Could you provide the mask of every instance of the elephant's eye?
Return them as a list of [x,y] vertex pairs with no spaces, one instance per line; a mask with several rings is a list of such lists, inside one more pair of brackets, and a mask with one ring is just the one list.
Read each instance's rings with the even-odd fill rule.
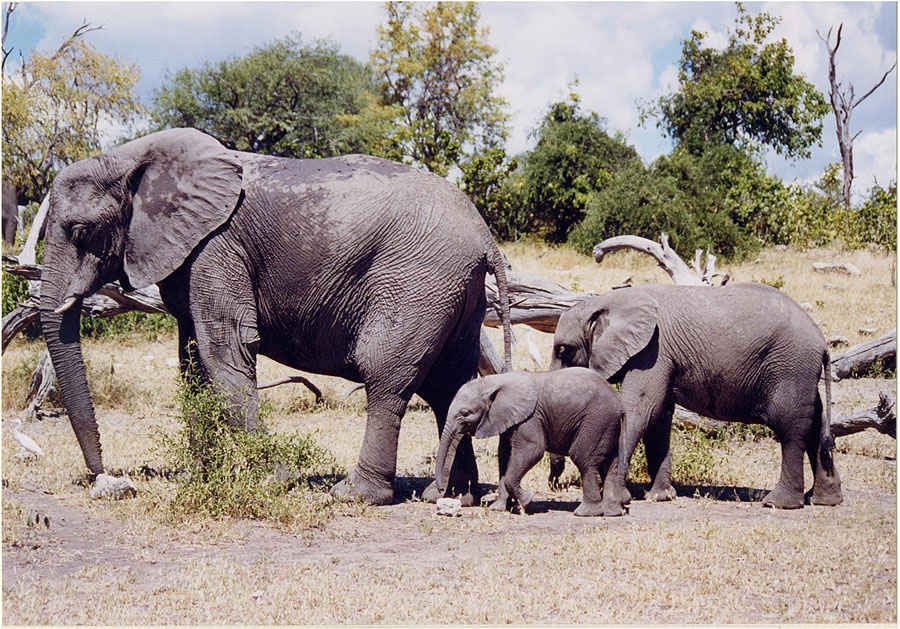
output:
[[75,244],[83,245],[90,239],[91,231],[88,225],[84,223],[72,223],[68,226],[68,230],[70,238]]
[[564,360],[569,359],[572,357],[574,349],[570,346],[559,344],[556,348],[556,355],[559,359]]

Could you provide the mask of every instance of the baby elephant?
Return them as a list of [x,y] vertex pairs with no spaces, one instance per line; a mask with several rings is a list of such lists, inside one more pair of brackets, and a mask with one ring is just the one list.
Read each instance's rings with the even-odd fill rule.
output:
[[545,451],[570,456],[582,475],[583,499],[574,514],[578,516],[620,516],[626,512],[620,492],[607,489],[614,480],[618,456],[618,442],[625,411],[617,395],[602,376],[587,368],[576,367],[549,372],[515,372],[488,376],[469,382],[460,388],[449,409],[437,456],[435,477],[440,496],[445,493],[457,446],[464,435],[472,434],[479,439],[500,434],[499,458],[500,478],[497,500],[490,507],[496,510],[505,510],[510,497],[514,498],[522,509],[530,502],[532,496],[521,488],[520,482],[526,472],[539,462]]

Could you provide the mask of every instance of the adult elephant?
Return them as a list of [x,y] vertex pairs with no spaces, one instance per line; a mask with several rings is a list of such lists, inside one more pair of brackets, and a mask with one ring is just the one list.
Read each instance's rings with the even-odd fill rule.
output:
[[[255,364],[258,353],[300,370],[338,376],[365,384],[368,401],[366,430],[358,463],[332,493],[382,505],[392,501],[399,429],[408,401],[415,392],[431,405],[441,432],[450,402],[461,385],[476,375],[479,355],[479,333],[486,306],[484,278],[488,271],[497,276],[501,302],[507,367],[510,354],[509,314],[504,259],[475,208],[457,188],[439,178],[393,162],[359,155],[317,160],[286,159],[228,150],[211,137],[191,128],[156,132],[70,166],[57,174],[50,196],[40,308],[44,334],[70,420],[91,474],[104,474],[99,435],[86,379],[79,336],[80,301],[110,280],[118,280],[128,289],[158,284],[163,301],[178,321],[181,372],[193,371],[228,392],[232,406],[228,419],[253,431],[258,422]],[[471,503],[475,498],[477,470],[470,441],[453,471],[452,485]]]
[[16,188],[7,181],[3,181],[2,186],[2,241],[8,244],[14,244],[18,226],[18,196]]
[[[830,358],[821,331],[798,304],[774,288],[759,284],[749,283],[714,287],[650,285],[616,290],[581,302],[561,315],[555,333],[552,369],[588,365],[612,382],[621,382],[621,396],[626,412],[619,453],[618,491],[624,504],[630,499],[625,483],[629,462],[638,441],[643,437],[651,483],[649,499],[666,500],[676,496],[671,481],[670,430],[675,403],[708,417],[764,424],[771,427],[781,444],[781,476],[775,488],[762,500],[765,506],[796,509],[804,505],[803,455],[807,453],[814,476],[811,500],[814,504],[835,505],[842,501],[840,478],[830,455],[834,444],[830,426]],[[817,386],[824,367],[826,400],[824,407]]]

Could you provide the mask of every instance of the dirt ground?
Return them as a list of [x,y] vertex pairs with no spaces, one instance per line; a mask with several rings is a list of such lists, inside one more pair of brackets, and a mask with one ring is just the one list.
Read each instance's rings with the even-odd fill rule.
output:
[[[763,491],[745,488],[681,487],[676,502],[662,503],[634,500],[625,518],[577,518],[572,515],[580,498],[577,488],[561,493],[538,495],[529,515],[498,514],[479,508],[462,509],[456,519],[437,515],[435,505],[415,500],[378,508],[376,518],[340,515],[320,529],[298,536],[252,521],[241,522],[232,541],[200,544],[172,529],[148,555],[145,548],[136,548],[119,534],[122,522],[70,504],[63,498],[24,486],[19,492],[4,492],[4,499],[14,498],[41,519],[26,544],[4,547],[2,571],[4,589],[14,587],[19,579],[36,579],[46,583],[64,579],[88,565],[103,566],[112,571],[133,568],[148,589],[160,580],[160,575],[183,564],[212,555],[227,555],[231,560],[250,564],[260,560],[288,565],[325,560],[347,563],[361,561],[403,563],[419,566],[424,562],[440,564],[480,557],[497,544],[497,536],[564,536],[595,529],[623,530],[644,523],[735,523],[761,520],[794,523],[805,521],[811,511],[828,512],[828,508],[807,506],[803,511],[768,510],[746,499],[760,500]],[[868,492],[846,491],[844,508],[860,506],[888,515],[895,513],[897,496]],[[423,532],[423,522],[440,522],[442,544]],[[479,530],[478,522],[492,517],[503,525],[501,529]],[[415,485],[423,485],[423,479],[399,479]]]
[[[523,579],[535,599],[550,596],[532,582],[543,577],[570,584],[554,596],[582,598],[574,584],[584,580],[577,562],[580,540],[605,539],[630,554],[628,539],[652,559],[644,568],[619,567],[619,559],[589,546],[598,564],[607,564],[592,587],[602,588],[604,578],[643,581],[658,571],[665,572],[664,561],[689,538],[693,543],[691,563],[709,561],[713,584],[735,569],[720,556],[732,551],[752,593],[759,573],[778,583],[778,570],[809,570],[795,564],[793,554],[834,554],[839,565],[848,549],[833,549],[841,540],[820,540],[781,556],[768,548],[772,537],[808,536],[827,522],[827,536],[870,528],[876,535],[896,529],[896,494],[846,490],[844,504],[837,508],[808,506],[795,512],[763,509],[758,502],[764,490],[740,487],[679,487],[679,497],[669,504],[634,500],[627,516],[619,518],[577,518],[572,515],[580,497],[580,489],[538,493],[531,515],[499,514],[479,507],[464,509],[455,519],[437,515],[435,506],[416,500],[411,491],[421,491],[428,478],[399,478],[399,484],[408,494],[392,506],[341,513],[323,526],[294,535],[255,521],[230,522],[227,534],[217,535],[200,525],[183,529],[157,526],[152,539],[129,535],[121,517],[93,506],[77,488],[58,496],[23,483],[16,491],[4,488],[3,499],[21,505],[31,524],[23,538],[3,546],[4,622],[9,624],[104,623],[325,623],[401,624],[470,623],[678,623],[695,623],[690,593],[681,604],[660,604],[655,597],[638,594],[644,604],[639,613],[603,612],[601,606],[571,613],[523,611],[521,616],[474,616],[469,612],[415,612],[416,602],[403,601],[404,616],[366,610],[364,600],[350,610],[266,611],[259,598],[270,597],[279,610],[285,597],[272,582],[291,583],[288,596],[318,596],[304,591],[304,574],[341,588],[363,579],[372,580],[387,566],[398,575],[446,574],[467,583],[471,577],[457,575],[472,569],[490,583],[498,578],[493,562],[516,564],[523,551],[537,555],[562,552],[557,561],[573,565],[547,576],[547,564],[527,564],[509,580]],[[820,622],[830,619],[896,621],[896,536],[872,558],[859,561],[868,573],[857,575],[866,585],[848,584],[846,593],[836,595],[838,610],[790,610],[764,602],[741,611],[738,601],[719,600],[719,612],[695,622]],[[180,585],[174,575],[190,574],[201,566],[216,566],[218,574],[237,574],[226,610],[205,616],[196,609],[212,603],[204,577],[188,577]],[[159,617],[151,600],[157,596],[164,606],[170,594],[192,589],[190,612]],[[112,587],[125,599],[99,615],[72,611],[91,608],[96,596]],[[49,599],[31,610],[15,593],[33,591],[36,585]],[[702,597],[717,599],[731,587],[725,582],[713,587],[700,578]],[[734,545],[743,537],[762,555],[755,560],[765,565],[747,566],[754,551]],[[464,593],[470,604],[478,605],[478,590]],[[748,541],[762,534],[762,545]],[[650,549],[635,540],[643,536]],[[735,598],[746,598],[737,587]],[[860,588],[873,594],[860,597]]]

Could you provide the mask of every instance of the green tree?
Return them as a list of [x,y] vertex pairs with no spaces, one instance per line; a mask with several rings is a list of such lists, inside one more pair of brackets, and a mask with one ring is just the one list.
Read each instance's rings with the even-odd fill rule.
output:
[[595,112],[581,112],[578,95],[572,92],[568,101],[553,103],[539,126],[531,133],[536,139],[536,147],[523,158],[523,191],[525,207],[532,220],[531,228],[551,242],[563,242],[573,226],[580,222],[584,215],[584,209],[591,196],[606,186],[616,171],[641,162],[636,150],[627,144],[621,135],[610,136],[605,130],[605,121]]
[[690,151],[699,153],[710,144],[724,143],[733,145],[762,144],[789,158],[809,158],[811,146],[821,143],[822,120],[829,110],[828,102],[820,92],[800,75],[795,75],[793,51],[785,39],[764,43],[781,19],[764,12],[753,17],[737,2],[737,17],[726,48],[721,51],[705,46],[705,34],[695,31],[683,44],[679,68],[679,87],[676,92],[659,98],[655,103],[641,108],[642,123],[653,117],[657,118],[657,126]]
[[[2,91],[3,177],[20,189],[28,200],[40,201],[47,192],[56,173],[63,167],[100,151],[105,128],[116,125],[127,126],[133,122],[142,109],[133,92],[140,73],[135,66],[123,64],[99,52],[82,38],[95,29],[84,23],[50,56],[35,51],[13,76],[6,75],[5,64]],[[13,11],[7,11],[7,25]]]
[[503,240],[515,240],[527,226],[527,218],[522,208],[521,193],[521,178],[513,175],[518,167],[518,161],[514,158],[508,158],[503,148],[491,148],[460,164],[462,175],[460,183],[462,188],[482,215],[496,238]]
[[451,166],[460,162],[465,153],[474,154],[502,145],[507,133],[506,101],[496,93],[503,78],[502,65],[494,59],[496,50],[487,43],[488,30],[479,26],[480,11],[475,3],[440,2],[430,5],[407,2],[387,2],[387,22],[378,28],[379,42],[370,59],[379,87],[382,106],[392,107],[396,117],[395,149],[409,161],[422,165],[430,171],[445,176]]
[[342,118],[360,112],[368,104],[372,87],[371,76],[366,67],[348,56],[340,54],[336,45],[326,42],[303,45],[299,33],[255,49],[245,56],[232,58],[216,63],[206,63],[199,69],[185,68],[166,78],[162,86],[155,91],[151,121],[156,128],[184,126],[196,127],[212,135],[230,148],[286,157],[320,157],[352,152],[367,152],[366,137]]
[[669,235],[672,247],[682,256],[691,257],[696,248],[708,248],[717,254],[733,258],[742,257],[757,250],[771,233],[780,229],[780,218],[789,212],[790,196],[779,179],[767,175],[763,166],[740,149],[727,145],[711,145],[699,156],[679,146],[669,155],[659,157],[647,170],[638,165],[618,171],[607,186],[588,202],[585,219],[571,232],[569,240],[580,251],[589,253],[596,243],[615,235],[632,234],[655,240],[662,231]]

